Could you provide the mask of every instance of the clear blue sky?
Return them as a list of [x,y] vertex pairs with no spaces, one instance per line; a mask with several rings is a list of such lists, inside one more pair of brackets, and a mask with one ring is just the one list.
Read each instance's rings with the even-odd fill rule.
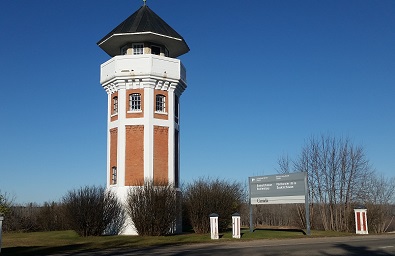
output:
[[[373,167],[387,176],[395,176],[395,0],[308,1],[282,0],[207,1],[147,0],[148,6],[184,37],[192,50],[181,58],[187,69],[188,87],[181,98],[181,181],[188,181],[205,175],[246,182],[249,176],[274,174],[280,155],[288,154],[290,158],[296,158],[308,138],[324,133],[339,137],[348,137],[357,145],[362,145]],[[69,190],[85,185],[104,185],[106,178],[106,94],[99,82],[100,64],[110,58],[95,43],[141,6],[143,2],[138,0],[70,0],[66,1],[54,0],[1,0],[0,5],[0,119],[0,191],[15,195],[17,203],[57,201]]]

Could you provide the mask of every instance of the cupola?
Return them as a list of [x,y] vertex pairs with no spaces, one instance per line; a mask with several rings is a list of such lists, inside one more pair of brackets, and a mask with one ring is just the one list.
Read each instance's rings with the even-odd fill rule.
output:
[[134,55],[141,54],[152,54],[175,58],[188,52],[189,48],[182,36],[181,36],[145,4],[120,24],[98,42],[97,45],[112,57],[119,55],[123,55],[130,54]]

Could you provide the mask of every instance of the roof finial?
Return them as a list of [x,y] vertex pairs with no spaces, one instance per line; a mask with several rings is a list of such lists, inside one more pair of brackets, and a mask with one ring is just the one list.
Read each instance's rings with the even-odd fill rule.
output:
[[146,4],[146,0],[143,0],[144,4],[145,7]]

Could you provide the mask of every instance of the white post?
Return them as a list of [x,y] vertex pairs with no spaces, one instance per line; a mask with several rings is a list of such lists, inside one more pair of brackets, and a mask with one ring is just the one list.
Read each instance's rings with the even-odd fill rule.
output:
[[368,234],[367,217],[367,209],[354,209],[355,215],[356,233],[357,234]]
[[232,237],[235,238],[240,239],[241,236],[240,233],[240,215],[239,213],[235,213],[233,214],[232,215]]
[[4,219],[4,217],[2,216],[0,216],[0,252],[1,254],[2,240],[2,222]]
[[211,235],[211,239],[219,239],[218,226],[218,217],[219,215],[215,213],[213,213],[209,215],[210,219],[210,225]]

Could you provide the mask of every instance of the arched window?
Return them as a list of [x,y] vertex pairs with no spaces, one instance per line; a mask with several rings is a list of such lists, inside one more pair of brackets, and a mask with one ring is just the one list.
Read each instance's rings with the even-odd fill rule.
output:
[[156,95],[156,112],[166,112],[166,108],[165,101],[166,97],[163,95],[160,94]]
[[141,94],[139,93],[133,93],[129,95],[129,111],[140,111],[141,109]]
[[112,114],[114,114],[114,115],[118,113],[118,97],[116,96],[114,97],[113,98],[113,105]]
[[117,167],[115,166],[112,167],[111,180],[111,184],[117,184]]

